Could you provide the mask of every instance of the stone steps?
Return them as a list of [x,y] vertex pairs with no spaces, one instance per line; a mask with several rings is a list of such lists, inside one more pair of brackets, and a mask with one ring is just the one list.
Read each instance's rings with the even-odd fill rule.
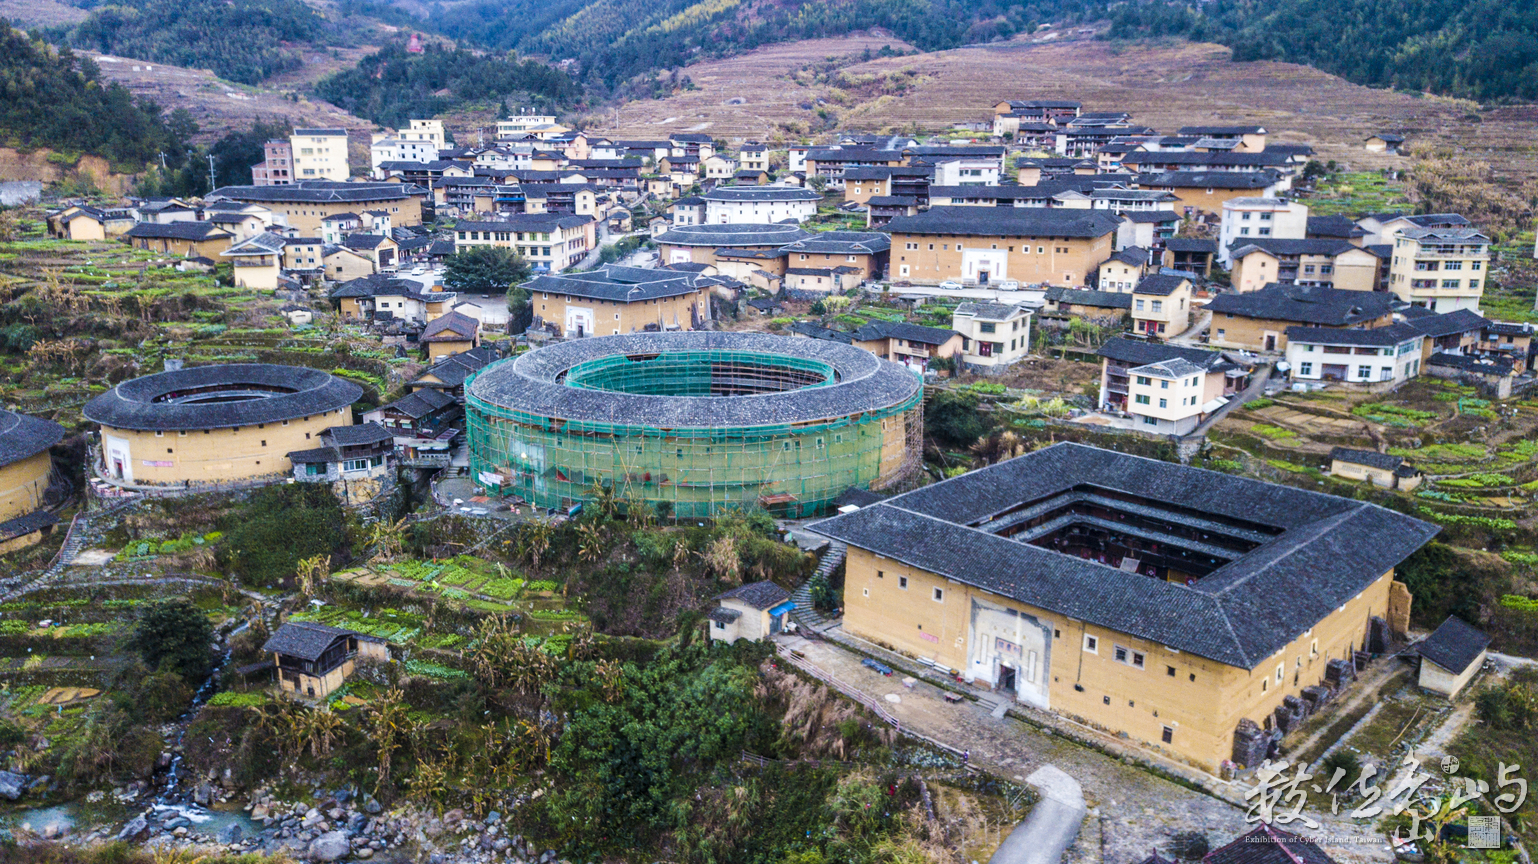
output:
[[823,552],[818,566],[812,579],[805,580],[791,595],[791,600],[796,604],[791,616],[803,627],[819,631],[828,624],[828,618],[814,608],[811,593],[811,582],[818,576],[828,579],[837,568],[841,566],[847,554],[847,547],[843,542],[831,541],[829,545]]

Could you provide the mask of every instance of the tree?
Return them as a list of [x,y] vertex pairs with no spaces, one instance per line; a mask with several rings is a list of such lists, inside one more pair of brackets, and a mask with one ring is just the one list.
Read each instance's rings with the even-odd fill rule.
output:
[[493,246],[477,246],[445,258],[444,282],[447,289],[456,292],[479,294],[504,294],[511,287],[528,280],[531,271],[528,262],[509,248]]
[[507,294],[507,307],[510,314],[507,333],[516,334],[526,332],[533,322],[533,314],[531,296],[527,289],[519,286]]
[[978,413],[979,397],[972,393],[944,389],[935,394],[926,408],[924,417],[926,435],[943,444],[954,446],[969,446],[986,433],[990,425],[989,418]]
[[212,666],[212,626],[207,616],[186,598],[174,598],[149,605],[140,616],[129,642],[129,649],[140,655],[149,668],[177,673],[187,682],[201,682],[207,678]]

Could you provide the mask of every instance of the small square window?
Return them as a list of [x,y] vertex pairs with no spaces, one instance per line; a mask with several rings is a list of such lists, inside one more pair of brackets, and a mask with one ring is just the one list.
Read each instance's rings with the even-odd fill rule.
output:
[[1110,697],[1108,696],[1103,696],[1103,704],[1108,705],[1110,704]]
[[173,452],[173,448],[167,448],[167,452],[168,454],[172,454]]
[[933,590],[933,599],[937,602],[943,602],[944,592],[942,588],[936,587]]
[[1084,650],[1090,653],[1098,653],[1098,641],[1097,637],[1090,635],[1085,635],[1084,640]]
[[1167,666],[1167,676],[1172,677],[1176,677],[1176,668],[1172,666]]
[[884,578],[884,571],[878,570],[876,574],[878,579],[879,578]]
[[908,589],[908,577],[904,576],[899,576],[899,587],[902,589]]
[[869,597],[869,589],[867,588],[862,590],[862,596],[867,597]]
[[1189,676],[1189,681],[1194,682],[1196,681],[1196,676],[1194,673],[1190,673]]
[[1169,726],[1162,726],[1161,741],[1167,744],[1172,742],[1174,730]]

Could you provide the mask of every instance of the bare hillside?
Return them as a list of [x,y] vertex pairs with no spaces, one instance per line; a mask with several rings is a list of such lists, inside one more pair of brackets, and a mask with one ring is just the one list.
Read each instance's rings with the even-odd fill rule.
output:
[[689,66],[685,71],[698,88],[661,101],[630,102],[621,110],[619,134],[644,136],[669,128],[697,128],[728,139],[797,136],[836,124],[838,128],[936,130],[957,121],[989,119],[993,103],[1006,98],[1076,98],[1089,110],[1130,109],[1137,120],[1164,131],[1201,123],[1259,123],[1279,133],[1278,139],[1313,144],[1323,156],[1370,168],[1394,164],[1396,157],[1365,153],[1360,142],[1373,131],[1403,131],[1413,139],[1454,141],[1514,176],[1538,174],[1538,157],[1530,143],[1530,110],[1506,108],[1480,114],[1473,103],[1362,87],[1308,67],[1277,62],[1230,63],[1226,47],[1198,44],[1120,48],[1091,40],[1048,45],[1019,41],[844,65],[833,72],[807,69],[838,53],[845,57],[888,40],[867,38],[860,40],[824,40],[773,46],[743,56]]

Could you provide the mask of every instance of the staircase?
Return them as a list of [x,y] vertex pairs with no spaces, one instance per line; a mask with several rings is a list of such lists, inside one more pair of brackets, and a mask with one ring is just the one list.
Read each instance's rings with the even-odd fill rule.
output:
[[829,545],[823,552],[818,566],[813,577],[804,581],[790,596],[795,605],[792,615],[796,622],[805,628],[820,631],[828,624],[828,618],[813,607],[810,585],[817,575],[829,580],[835,570],[842,565],[847,554],[847,546],[841,541],[830,541]]
[[65,540],[50,566],[37,578],[29,582],[14,584],[0,596],[0,602],[8,602],[22,595],[41,588],[58,579],[70,566],[85,544],[87,532],[93,520],[118,512],[133,504],[136,499],[124,499],[96,512],[80,511],[70,523]]

